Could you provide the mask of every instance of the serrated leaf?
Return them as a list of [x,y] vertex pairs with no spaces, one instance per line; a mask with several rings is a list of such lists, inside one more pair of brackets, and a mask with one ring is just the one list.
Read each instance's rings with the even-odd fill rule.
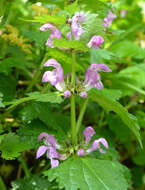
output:
[[75,40],[71,41],[65,40],[66,39],[62,39],[56,40],[58,39],[53,39],[54,43],[54,46],[60,48],[65,48],[63,49],[68,48],[70,48],[76,50],[86,51],[90,49],[88,48],[87,48],[86,44],[83,43],[83,42]]
[[31,97],[35,98],[35,101],[42,102],[59,103],[61,103],[63,100],[59,94],[55,92],[45,93],[47,94],[42,94],[39,92],[32,92],[34,93],[29,93],[28,96]]
[[52,181],[52,180],[56,179],[59,185],[59,189],[65,188],[65,190],[79,190],[77,189],[84,190],[93,190],[97,189],[104,190],[127,190],[128,186],[127,180],[124,175],[125,171],[124,172],[124,167],[120,164],[116,162],[113,162],[105,160],[100,160],[87,157],[85,158],[76,157],[72,157],[60,165],[60,166],[45,172],[45,175],[48,176],[48,180]]
[[90,97],[92,100],[93,101],[97,102],[98,104],[108,111],[113,111],[118,115],[119,115],[122,120],[129,128],[134,134],[139,142],[141,147],[142,147],[142,144],[140,135],[139,130],[140,128],[137,121],[136,117],[129,113],[128,112],[120,103],[115,100],[111,99],[107,94],[102,91],[92,90],[90,93]]
[[19,99],[13,100],[15,101],[5,103],[6,105],[10,105],[11,103],[11,105],[7,110],[13,109],[14,108],[20,104],[26,102],[30,101],[34,100],[32,101],[44,102],[57,103],[61,103],[63,100],[59,94],[54,92],[55,93],[51,92],[45,94],[41,94],[40,92],[35,92],[27,94],[30,96],[28,97],[27,97]]
[[12,186],[11,190],[39,190],[37,189],[41,190],[45,190],[49,188],[49,190],[55,190],[53,185],[48,182],[48,180],[38,175],[33,175],[35,176],[31,176],[30,178],[23,179],[19,179],[15,181],[12,182]]
[[0,144],[0,149],[2,152],[2,158],[9,160],[15,159],[16,157],[20,156],[20,154],[21,152],[30,148],[30,146],[29,142],[24,141],[26,142],[20,141],[19,135],[18,137],[17,135],[13,133],[8,133],[10,134],[6,134],[4,138],[2,140]]
[[94,35],[98,35],[102,36],[106,41],[106,35],[104,31],[105,28],[104,27],[102,23],[102,20],[99,18],[98,17],[96,14],[89,14],[83,24],[83,27],[85,31],[82,35],[81,38],[81,40],[86,41],[84,42],[88,43],[92,36]]
[[111,52],[105,49],[92,49],[90,50],[91,56],[92,63],[93,62],[100,63],[101,62],[105,59],[106,60],[111,60],[115,55]]

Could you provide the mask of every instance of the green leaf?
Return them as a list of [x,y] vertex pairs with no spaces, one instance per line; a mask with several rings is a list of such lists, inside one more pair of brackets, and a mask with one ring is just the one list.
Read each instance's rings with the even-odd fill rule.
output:
[[70,117],[64,114],[60,113],[56,113],[50,109],[50,104],[46,103],[34,102],[33,103],[26,105],[25,106],[20,112],[20,116],[26,126],[22,128],[22,127],[17,131],[20,132],[23,137],[23,133],[24,134],[30,138],[30,141],[36,140],[37,137],[40,133],[45,131],[45,132],[56,135],[57,138],[64,140],[64,138],[68,133],[70,129]]
[[65,48],[63,49],[68,48],[69,48],[80,51],[86,51],[90,49],[88,48],[87,48],[86,44],[83,43],[83,42],[75,40],[71,41],[65,40],[66,39],[62,39],[56,40],[58,39],[53,39],[54,43],[54,46],[60,48]]
[[115,100],[111,99],[107,93],[102,91],[92,90],[90,93],[90,97],[92,100],[93,101],[97,102],[98,104],[108,111],[113,111],[118,115],[119,115],[122,120],[129,128],[134,134],[139,142],[141,147],[142,147],[141,136],[140,138],[139,128],[140,130],[136,117],[129,113],[128,112],[120,103]]
[[42,15],[44,16],[38,16],[33,18],[35,19],[31,20],[24,20],[30,22],[35,22],[44,23],[44,24],[48,22],[52,23],[56,25],[62,25],[66,24],[66,18],[64,16],[52,15],[51,16],[47,15]]
[[115,55],[111,52],[105,49],[91,49],[90,52],[91,52],[91,56],[92,62],[96,62],[100,63],[101,62],[105,59],[106,60],[111,60]]
[[28,96],[30,97],[20,98],[22,99],[17,99],[11,102],[7,102],[4,104],[8,105],[12,104],[7,110],[13,109],[14,108],[20,104],[26,102],[30,101],[34,100],[32,101],[44,102],[57,103],[61,103],[63,100],[59,94],[55,92],[53,92],[55,93],[51,92],[45,94],[41,94],[40,92],[32,92],[34,93],[29,93]]
[[79,8],[78,10],[78,0],[76,0],[76,1],[69,5],[65,7],[65,9],[68,13],[72,15],[73,14],[76,12],[78,12]]
[[28,96],[31,97],[35,98],[35,101],[42,102],[59,103],[62,103],[63,100],[60,95],[56,92],[51,92],[44,94],[39,93],[41,92],[32,92],[34,93],[29,93]]
[[106,35],[104,31],[105,27],[103,26],[102,21],[100,18],[98,18],[97,14],[89,14],[83,24],[83,27],[85,31],[82,35],[81,38],[81,40],[85,41],[87,44],[93,35],[98,35],[102,36],[105,40],[106,42]]
[[126,41],[122,41],[116,44],[115,44],[111,47],[111,51],[119,57],[129,57],[137,59],[144,59],[145,57],[145,50],[137,45],[130,41],[124,40]]
[[2,158],[9,160],[15,159],[16,157],[20,156],[20,154],[21,152],[30,148],[30,146],[29,142],[23,141],[25,142],[21,141],[20,140],[19,136],[18,136],[13,133],[8,133],[10,134],[6,134],[4,138],[2,140],[0,144],[0,149],[2,152]]
[[12,182],[12,186],[11,190],[39,190],[37,189],[41,190],[45,190],[49,188],[49,190],[55,190],[57,189],[53,187],[53,185],[48,182],[48,180],[38,175],[33,175],[35,176],[31,176],[31,178],[18,179],[18,180]]
[[101,160],[90,158],[86,158],[74,157],[69,159],[63,163],[58,167],[45,172],[45,175],[48,176],[48,180],[52,181],[52,180],[56,179],[59,184],[59,189],[65,188],[65,190],[79,190],[77,189],[84,190],[93,190],[97,189],[104,190],[127,190],[128,186],[127,180],[124,175],[125,171],[124,167],[120,164],[116,162],[113,162],[105,160]]
[[84,6],[84,4],[86,5],[86,9],[90,11],[90,9],[94,12],[98,14],[99,16],[99,17],[103,18],[107,16],[108,12],[108,10],[112,7],[108,6],[108,4],[102,1],[98,0],[97,1],[95,0],[88,0],[90,1],[86,0],[80,0],[79,2],[83,4]]
[[3,101],[9,101],[13,99],[14,97],[15,90],[16,86],[16,80],[11,76],[6,76],[2,74],[1,73],[0,80],[0,91],[3,95]]
[[8,58],[3,60],[0,64],[0,73],[4,73],[4,74],[8,75],[11,70],[11,68],[15,67],[23,70],[26,70],[27,65],[22,61],[19,60],[21,59],[14,57],[12,58]]

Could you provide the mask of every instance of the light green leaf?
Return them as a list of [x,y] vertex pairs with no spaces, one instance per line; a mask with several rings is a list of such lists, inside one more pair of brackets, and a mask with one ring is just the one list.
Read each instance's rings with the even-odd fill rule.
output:
[[37,189],[41,190],[45,190],[49,188],[49,190],[56,190],[56,188],[54,188],[54,186],[48,182],[48,180],[38,175],[33,175],[35,176],[31,176],[30,178],[19,179],[15,181],[12,182],[12,186],[11,190],[37,190]]
[[88,48],[87,48],[86,44],[83,43],[83,42],[75,40],[71,41],[65,40],[66,39],[62,39],[56,40],[58,39],[53,39],[54,43],[54,46],[60,48],[64,48],[64,49],[66,48],[70,48],[76,50],[86,51],[90,49]]
[[93,101],[97,102],[98,104],[108,111],[113,111],[118,115],[119,115],[122,120],[129,128],[134,134],[139,142],[141,147],[142,147],[141,137],[140,136],[139,129],[140,129],[136,118],[135,116],[129,113],[128,112],[120,103],[115,100],[111,99],[108,94],[103,91],[92,90],[90,93],[90,97],[92,100]]
[[34,19],[30,20],[20,19],[28,22],[38,22],[44,24],[48,22],[52,23],[56,25],[62,25],[66,24],[66,18],[63,16],[53,15],[49,16],[51,15],[45,15],[41,16],[34,17]]
[[72,15],[73,14],[79,10],[78,7],[78,0],[76,0],[76,1],[69,5],[65,7],[65,9],[68,13]]
[[14,108],[20,104],[25,102],[32,101],[32,100],[35,101],[44,102],[57,103],[61,103],[63,100],[59,94],[54,92],[55,93],[51,92],[44,94],[39,93],[41,92],[32,92],[34,93],[29,93],[28,96],[30,97],[20,98],[22,99],[17,99],[11,102],[6,102],[5,105],[10,105],[11,103],[11,106],[7,109],[9,110]]
[[92,158],[87,158],[73,157],[64,162],[64,163],[60,164],[60,166],[45,172],[45,175],[48,176],[48,180],[52,181],[52,180],[56,179],[59,184],[59,189],[65,188],[65,190],[79,190],[77,189],[84,190],[93,190],[97,189],[104,190],[127,190],[128,186],[127,179],[125,179],[124,172],[128,173],[128,170],[120,164],[119,163],[106,160],[100,160]]
[[29,93],[28,96],[30,97],[34,97],[35,99],[35,101],[42,102],[59,103],[61,103],[63,100],[60,95],[56,92],[51,92],[44,94],[39,93],[41,92],[32,92],[34,93]]
[[2,158],[9,160],[15,159],[16,157],[20,156],[20,153],[25,150],[29,149],[31,147],[29,143],[29,142],[24,141],[26,142],[20,141],[20,140],[19,136],[18,136],[13,133],[9,133],[5,135],[0,144],[0,149],[2,152]]
[[111,47],[111,51],[119,57],[129,57],[137,59],[144,59],[145,57],[145,50],[137,45],[130,41],[124,40],[126,41],[122,41],[116,44],[115,44]]

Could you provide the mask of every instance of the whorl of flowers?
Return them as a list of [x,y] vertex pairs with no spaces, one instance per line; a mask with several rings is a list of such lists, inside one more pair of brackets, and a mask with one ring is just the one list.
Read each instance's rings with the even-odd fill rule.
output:
[[83,132],[84,140],[85,138],[84,148],[79,148],[79,150],[77,152],[78,156],[84,156],[89,154],[94,151],[99,150],[100,153],[106,153],[106,151],[102,149],[101,144],[107,149],[109,148],[107,147],[109,147],[107,142],[104,138],[100,138],[93,141],[91,147],[89,148],[88,146],[91,139],[94,135],[95,134],[95,130],[90,126],[88,126]]

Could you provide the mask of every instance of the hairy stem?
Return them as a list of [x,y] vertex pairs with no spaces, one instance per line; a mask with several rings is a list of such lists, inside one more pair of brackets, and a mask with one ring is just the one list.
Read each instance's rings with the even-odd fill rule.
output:
[[82,123],[83,118],[85,113],[88,101],[88,97],[87,100],[86,98],[82,107],[77,121],[77,126],[76,124],[77,128],[76,126],[77,130],[77,134],[79,130]]
[[73,94],[71,96],[71,120],[72,136],[72,144],[75,146],[77,142],[77,136],[76,123],[76,119],[75,104],[75,93],[74,95],[75,91],[75,52],[72,52],[72,76],[71,80],[73,88]]

